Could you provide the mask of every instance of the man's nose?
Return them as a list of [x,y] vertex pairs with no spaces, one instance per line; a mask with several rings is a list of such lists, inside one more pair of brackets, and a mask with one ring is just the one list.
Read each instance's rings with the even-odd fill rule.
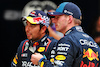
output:
[[26,32],[30,30],[30,27],[27,25],[26,24],[25,30]]

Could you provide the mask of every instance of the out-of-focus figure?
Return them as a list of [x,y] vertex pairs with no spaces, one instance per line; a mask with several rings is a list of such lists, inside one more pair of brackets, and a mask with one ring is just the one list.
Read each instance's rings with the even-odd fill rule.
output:
[[93,28],[92,33],[91,33],[96,43],[100,46],[100,16],[97,21],[94,25]]
[[[22,16],[28,16],[31,11],[34,10],[41,10],[45,12],[46,14],[48,11],[49,10],[58,8],[57,7],[57,6],[54,2],[50,1],[31,1],[27,3],[24,7],[22,11]],[[23,21],[24,25],[26,24],[24,23]]]

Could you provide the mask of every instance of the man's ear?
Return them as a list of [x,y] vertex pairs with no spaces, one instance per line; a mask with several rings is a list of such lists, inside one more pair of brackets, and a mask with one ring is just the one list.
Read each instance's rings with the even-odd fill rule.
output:
[[69,20],[68,20],[70,24],[73,20],[73,16],[71,15],[69,15]]

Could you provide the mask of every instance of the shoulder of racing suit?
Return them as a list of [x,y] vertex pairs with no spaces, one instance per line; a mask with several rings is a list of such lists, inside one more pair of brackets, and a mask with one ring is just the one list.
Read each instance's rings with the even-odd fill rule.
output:
[[19,52],[23,53],[24,47],[27,41],[28,43],[29,41],[30,40],[26,39],[22,41],[19,46],[17,50],[17,52]]
[[[52,37],[46,35],[47,37],[48,42],[50,42],[50,45],[46,47],[50,48],[47,50],[53,49],[51,47],[57,46],[56,45],[58,40],[57,40]],[[20,52],[22,52],[23,54],[25,44],[30,41],[27,39],[26,39],[22,41],[19,46],[17,51]],[[43,40],[42,38],[41,42]]]
[[[47,50],[48,53],[48,50],[52,50],[52,47],[56,46],[58,40],[57,40],[52,37],[48,36],[47,39],[49,43],[50,41],[50,45],[47,46],[48,49]],[[19,46],[17,51],[23,53],[25,44],[30,41],[27,39],[26,39],[22,41]]]
[[[44,45],[46,45],[46,49],[44,54],[47,56],[47,59],[50,58],[50,52],[53,49],[54,46],[56,46],[57,40],[52,37],[49,37],[48,35],[45,35],[42,39],[39,40],[39,42],[41,44],[41,43],[44,43]],[[17,52],[11,64],[11,67],[13,67],[17,65],[17,66],[21,66],[21,63],[20,63],[20,57],[21,57],[21,55],[24,51],[25,50],[25,47],[27,43],[30,41],[28,39],[26,39],[21,42],[17,50]],[[47,45],[46,44],[47,44]]]
[[[20,63],[19,63],[20,62],[20,55],[21,55],[22,51],[24,51],[22,50],[22,47],[24,47],[25,42],[28,42],[30,40],[27,39],[22,41],[22,42],[20,43],[19,47],[18,46],[17,52],[13,60],[12,60],[12,62],[11,62],[11,67],[15,67],[19,65],[20,66]],[[18,64],[19,63],[19,64]]]
[[[59,66],[65,67],[63,66],[68,67],[66,66],[71,67],[71,66],[74,67],[82,67],[86,65],[87,67],[91,65],[96,66],[98,67],[99,63],[100,53],[100,49],[99,47],[95,42],[90,36],[83,32],[82,28],[80,26],[76,26],[72,28],[65,33],[65,36],[58,41],[56,49],[57,54],[56,54],[54,63]],[[48,66],[49,67],[53,67],[48,60],[42,60],[45,62],[44,67]],[[95,55],[93,59],[93,57],[88,57],[92,55],[92,54]],[[88,62],[85,62],[86,61]]]
[[[72,65],[74,67],[80,67],[78,66],[80,62],[80,66],[84,65],[85,63],[88,67],[90,65],[87,65],[91,63],[95,66],[98,66],[98,64],[100,56],[99,53],[100,55],[100,49],[96,42],[95,42],[92,37],[87,34],[83,32],[82,28],[79,26],[77,26],[70,29],[70,30],[66,32],[65,37],[64,37],[60,40],[59,40],[57,48],[57,52],[59,52],[63,50],[63,51],[67,51],[67,55],[68,54],[72,56],[74,61],[72,62],[75,62],[71,64],[66,61],[67,65]],[[61,48],[66,45],[67,48],[66,49],[68,50],[60,49]],[[93,57],[88,57],[92,55],[92,53],[96,56],[93,56],[97,59],[93,59]],[[67,59],[68,57],[69,56],[64,55],[65,56],[66,56]],[[84,61],[89,61],[87,63]],[[85,54],[87,53],[90,55]]]

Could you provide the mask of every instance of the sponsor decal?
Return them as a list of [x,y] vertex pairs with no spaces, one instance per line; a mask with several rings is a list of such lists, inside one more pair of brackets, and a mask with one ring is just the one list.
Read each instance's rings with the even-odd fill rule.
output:
[[98,67],[99,63],[98,62],[96,66],[95,65],[94,63],[89,61],[89,62],[88,66],[86,63],[85,65],[83,61],[81,61],[81,63],[80,67],[94,67]]
[[56,47],[53,47],[53,49],[56,49]]
[[22,61],[22,67],[32,67],[32,62]]
[[58,44],[58,46],[57,50],[62,51],[69,51],[67,50],[71,47],[70,46],[69,44],[64,44],[60,43],[62,44]]
[[[60,61],[58,60],[53,62],[56,63],[54,64],[61,66],[63,65],[64,61]],[[55,65],[55,67],[56,67],[56,66]],[[58,67],[58,66],[57,65],[57,67]]]
[[58,44],[58,46],[65,46],[70,47],[70,45],[68,44],[64,44],[60,43],[62,44]]
[[55,57],[55,55],[51,55],[51,57]]
[[22,67],[41,67],[38,65],[33,65],[32,62],[22,61]]
[[82,34],[84,37],[89,38],[90,36],[86,34]]
[[63,55],[58,55],[54,58],[57,60],[65,60],[67,58]]
[[42,42],[48,37],[46,36],[40,41]]
[[66,32],[65,35],[67,35],[73,30],[70,30]]
[[40,45],[38,44],[40,43],[36,42],[32,45],[35,46]]
[[44,63],[42,60],[40,67],[43,67]]
[[57,54],[61,54],[66,55],[68,54],[65,52],[57,52]]
[[23,53],[22,52],[21,57],[27,57],[29,55],[27,53]]
[[30,43],[26,42],[24,51],[26,51],[28,49],[29,45],[29,44]]
[[69,47],[58,47],[57,50],[62,51],[68,51]]
[[85,39],[80,39],[80,41],[79,41],[81,45],[86,45],[92,47],[98,48],[97,44],[92,42],[93,41],[89,41]]
[[27,47],[26,45],[24,50],[25,52],[28,48],[28,45]]
[[45,49],[45,47],[39,47],[38,52],[43,52]]
[[35,17],[37,18],[33,18],[33,22],[39,23],[40,21],[44,21],[44,23],[45,23],[44,19],[40,17]]
[[82,27],[78,26],[75,27],[77,31],[82,32],[83,32],[83,31]]
[[48,42],[44,42],[44,46],[47,46]]
[[54,62],[54,58],[53,58],[49,60],[52,62]]
[[80,67],[98,67],[99,63],[96,63],[96,64],[92,62],[92,60],[96,60],[99,61],[98,54],[98,52],[95,53],[91,48],[88,48],[87,52],[84,48],[83,51],[83,59],[87,57],[89,61],[88,63],[87,63],[83,61],[81,61]]
[[18,55],[16,55],[13,60],[14,63],[17,64],[18,57],[16,56]]
[[99,61],[98,54],[98,52],[95,53],[91,48],[88,48],[87,52],[84,48],[83,51],[83,55],[84,53],[83,58],[87,57],[90,61],[97,59],[95,60]]
[[52,49],[51,54],[55,54],[55,50],[53,50]]
[[73,13],[67,10],[64,10],[64,13],[67,13],[73,15]]
[[16,65],[17,63],[17,61],[15,57],[13,60],[13,61]]
[[34,11],[30,13],[33,14],[35,15],[36,12]]
[[51,42],[51,41],[48,37],[47,39],[48,41],[45,52],[46,52]]
[[36,46],[32,47],[31,45],[29,48],[29,49],[33,54],[36,50]]

